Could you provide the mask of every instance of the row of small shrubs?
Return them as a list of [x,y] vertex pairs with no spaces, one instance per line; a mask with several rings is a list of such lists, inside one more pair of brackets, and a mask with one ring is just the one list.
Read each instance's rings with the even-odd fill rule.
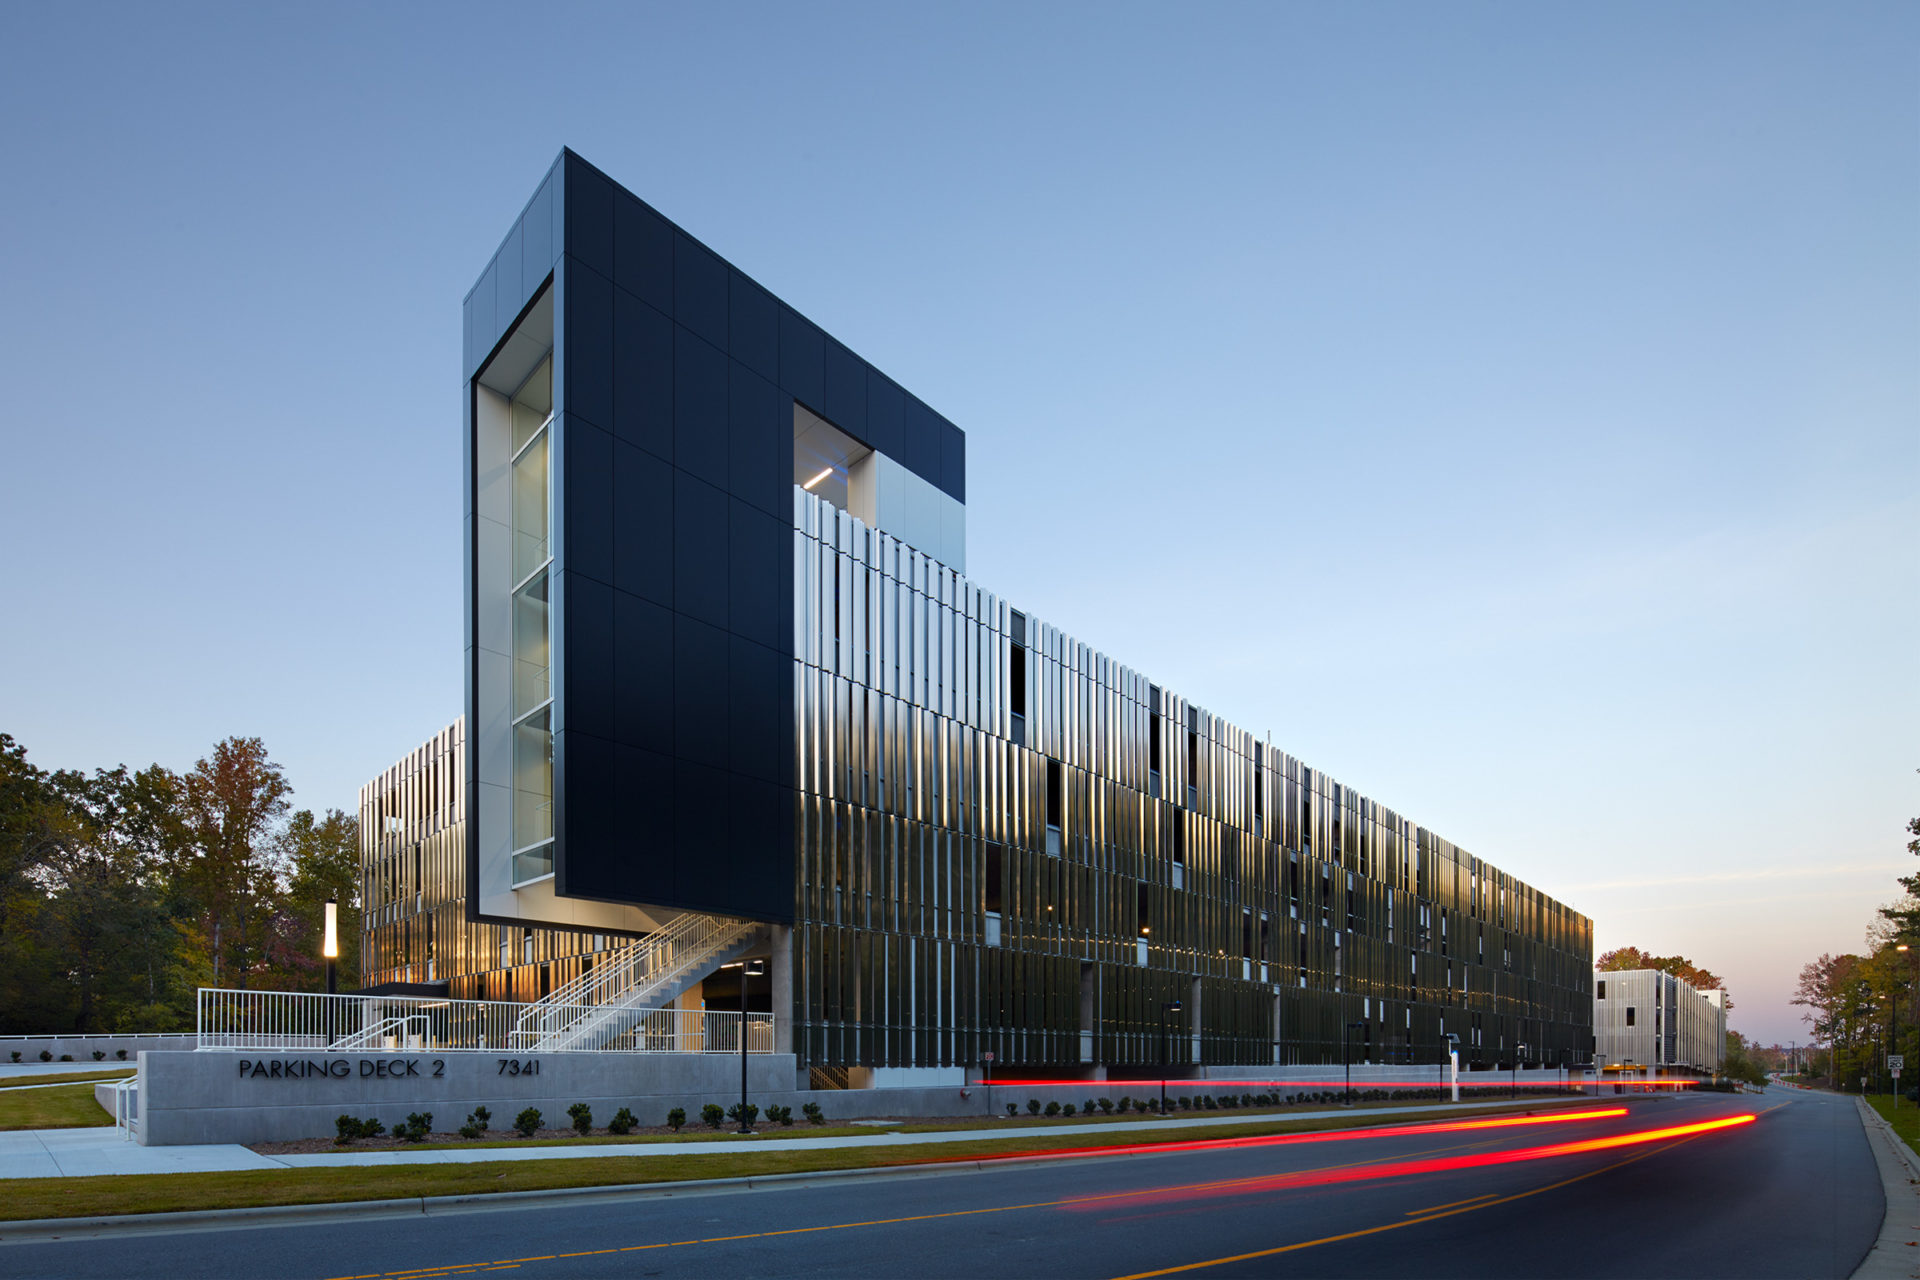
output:
[[[1296,1092],[1291,1094],[1269,1093],[1230,1095],[1190,1095],[1167,1098],[1167,1111],[1203,1111],[1276,1107],[1288,1105],[1337,1105],[1350,1098],[1362,1102],[1410,1101],[1447,1098],[1448,1090],[1437,1088],[1381,1089],[1355,1089],[1350,1094],[1344,1089]],[[1156,1113],[1161,1109],[1158,1097],[1140,1098],[1124,1096],[1116,1101],[1110,1098],[1089,1098],[1080,1103],[1028,1099],[1024,1107],[1030,1115],[1050,1117],[1137,1112]],[[1019,1103],[1006,1103],[1007,1115],[1016,1117],[1020,1111]],[[1545,1087],[1558,1093],[1558,1085]],[[1531,1091],[1540,1091],[1544,1086],[1535,1085]]]
[[[376,1118],[359,1119],[342,1113],[336,1120],[336,1145],[347,1145],[360,1138],[379,1138],[387,1132],[385,1125]],[[762,1113],[756,1104],[735,1104],[729,1109],[710,1102],[701,1109],[701,1118],[710,1128],[718,1130],[727,1120],[751,1125]],[[393,1136],[407,1142],[421,1142],[431,1133],[432,1113],[410,1113],[407,1119],[394,1127]],[[492,1112],[483,1106],[475,1109],[457,1131],[462,1138],[472,1140],[482,1138],[488,1132]],[[519,1112],[510,1128],[529,1139],[543,1127],[543,1114],[531,1106]],[[590,1105],[583,1102],[570,1105],[566,1110],[573,1129],[583,1137],[591,1133],[593,1122]],[[606,1125],[609,1134],[627,1135],[640,1123],[629,1107],[621,1107]],[[765,1109],[767,1121],[785,1126],[794,1124],[792,1107],[772,1104]],[[802,1113],[811,1125],[822,1125],[825,1118],[818,1104],[810,1102],[802,1105]],[[687,1123],[685,1108],[674,1107],[666,1117],[667,1126],[677,1132]]]
[[[40,1062],[50,1062],[55,1059],[50,1050],[43,1049],[38,1055]],[[106,1059],[106,1050],[94,1050],[91,1054],[92,1060],[97,1062]],[[115,1051],[116,1060],[123,1061],[127,1060],[128,1052],[124,1047]],[[22,1062],[22,1052],[14,1049],[10,1053],[12,1063]],[[64,1062],[72,1062],[75,1058],[70,1054],[62,1054],[58,1060]]]

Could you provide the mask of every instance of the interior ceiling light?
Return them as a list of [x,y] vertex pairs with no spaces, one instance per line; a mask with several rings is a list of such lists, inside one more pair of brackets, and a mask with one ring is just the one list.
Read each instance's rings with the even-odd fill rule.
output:
[[833,468],[829,467],[824,469],[803,485],[804,490],[811,491],[814,487],[833,474]]

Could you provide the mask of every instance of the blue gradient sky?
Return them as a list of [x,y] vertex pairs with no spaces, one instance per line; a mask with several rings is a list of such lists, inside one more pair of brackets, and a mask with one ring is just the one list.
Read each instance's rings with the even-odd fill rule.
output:
[[1730,979],[1739,1027],[1769,1040],[1803,1034],[1786,1001],[1797,967],[1822,950],[1849,950],[1910,865],[1900,827],[1920,809],[1914,664],[1920,607],[1920,7],[1719,5],[1006,6],[167,6],[15,7],[0,94],[0,360],[13,412],[0,479],[17,577],[0,636],[0,722],[45,765],[188,764],[221,735],[262,734],[308,805],[353,807],[358,784],[459,712],[459,301],[560,145],[571,145],[940,409],[970,433],[970,568],[975,579],[1595,917],[1600,943],[1684,952]]

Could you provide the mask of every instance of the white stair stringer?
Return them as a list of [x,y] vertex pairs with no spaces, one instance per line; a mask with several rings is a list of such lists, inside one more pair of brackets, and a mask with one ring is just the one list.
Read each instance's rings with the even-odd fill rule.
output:
[[765,926],[732,918],[688,914],[679,917],[665,928],[606,954],[591,970],[527,1007],[516,1021],[511,1044],[521,1052],[553,1052],[603,1049],[638,1026],[649,1014],[668,1007],[681,993],[765,941]]

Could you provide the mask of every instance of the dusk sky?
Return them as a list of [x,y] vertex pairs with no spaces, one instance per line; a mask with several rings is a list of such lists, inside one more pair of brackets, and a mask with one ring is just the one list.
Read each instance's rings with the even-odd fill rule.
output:
[[561,147],[569,145],[937,408],[968,432],[969,577],[1594,918],[1598,944],[1684,954],[1728,979],[1735,1028],[1766,1041],[1807,1038],[1789,995],[1802,963],[1851,949],[1909,871],[1902,824],[1920,811],[1920,93],[1920,6],[1901,4],[868,5],[14,6],[0,91],[0,366],[14,407],[0,489],[21,572],[0,636],[0,722],[44,768],[191,763],[225,735],[262,735],[305,806],[355,808],[358,785],[460,714],[460,301]]

